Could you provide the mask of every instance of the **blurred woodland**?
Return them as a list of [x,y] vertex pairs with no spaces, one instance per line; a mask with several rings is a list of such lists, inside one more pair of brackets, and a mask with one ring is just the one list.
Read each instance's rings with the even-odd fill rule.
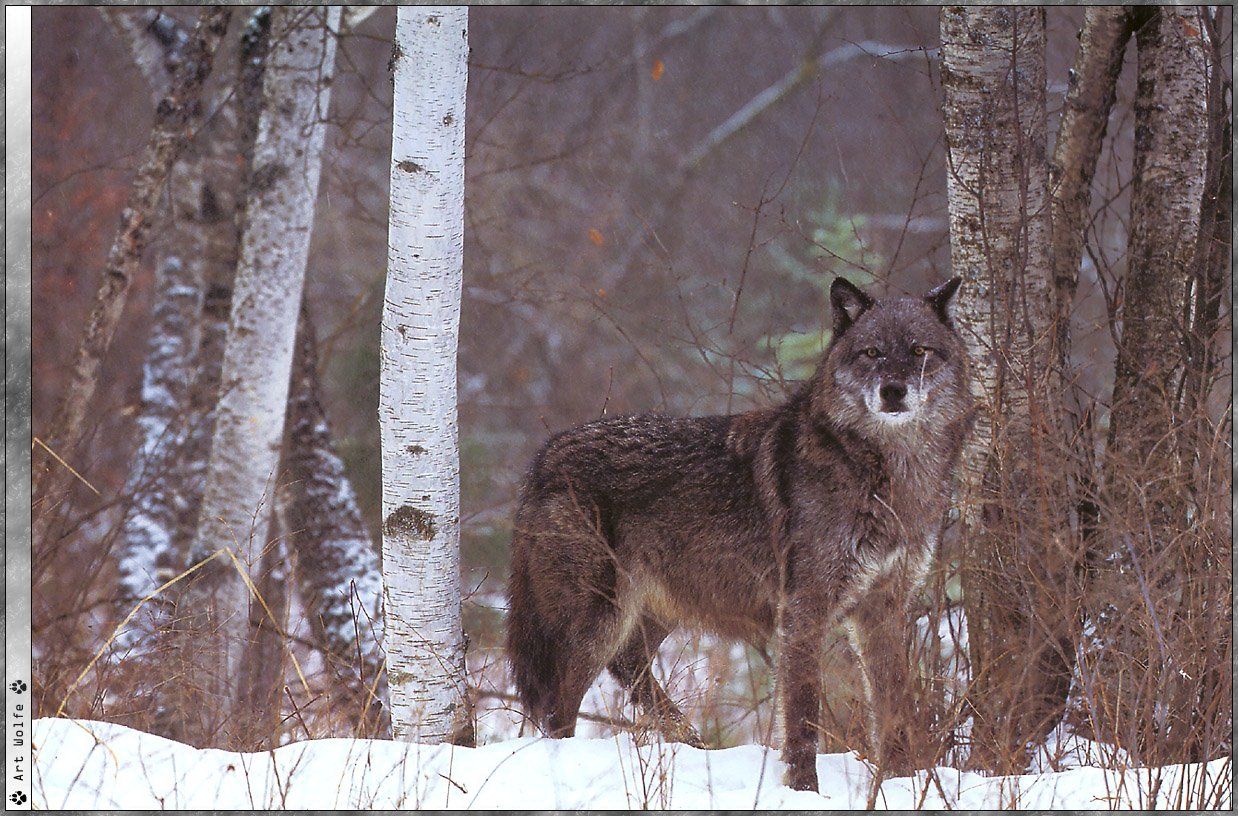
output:
[[[604,415],[732,413],[772,404],[810,373],[829,338],[827,287],[838,274],[877,294],[921,293],[953,273],[940,9],[924,7],[775,7],[473,8],[469,25],[463,293],[458,357],[463,615],[478,740],[512,737],[520,726],[502,660],[503,593],[515,491],[531,455],[552,433]],[[938,765],[957,760],[968,736],[955,726],[967,716],[988,742],[987,766],[1027,765],[1020,740],[1043,739],[1065,712],[1072,729],[1142,763],[1230,752],[1232,280],[1226,245],[1219,288],[1191,308],[1211,313],[1210,333],[1174,339],[1209,360],[1200,373],[1172,472],[1192,486],[1180,507],[1147,511],[1159,549],[1088,544],[1115,506],[1147,508],[1149,499],[1116,493],[1105,455],[1163,464],[1156,445],[1113,445],[1111,411],[1133,253],[1132,199],[1136,184],[1138,64],[1150,51],[1129,34],[1091,188],[1074,228],[1082,240],[1064,347],[1071,417],[1047,467],[1072,477],[1068,487],[1013,488],[1059,503],[1042,515],[1062,522],[1050,535],[1062,551],[1092,548],[1064,573],[986,561],[953,522],[917,608],[919,657],[931,693]],[[36,7],[33,13],[33,434],[42,438],[69,382],[70,368],[156,108],[151,86],[100,8]],[[152,727],[120,659],[92,662],[133,606],[118,558],[141,481],[143,373],[155,327],[160,264],[180,255],[184,225],[163,217],[154,226],[74,451],[58,451],[76,471],[45,538],[34,542],[35,715],[67,714]],[[386,276],[394,9],[346,12],[340,27],[304,293],[314,393],[360,512],[353,529],[380,553],[379,330]],[[1078,589],[1067,611],[1044,615],[1026,593],[1013,602],[1025,629],[1057,645],[1067,684],[1053,722],[976,725],[1001,699],[1037,697],[999,661],[979,679],[969,662],[984,635],[959,612],[985,590],[1033,586],[1039,579]],[[768,668],[754,650],[704,635],[681,635],[664,645],[657,671],[711,746],[757,741],[769,726]],[[255,745],[366,731],[330,657],[292,582],[284,635],[291,654]],[[1152,712],[1159,737],[1106,718],[1108,684],[1087,682],[1088,642],[1105,639],[1116,618],[1154,645],[1126,650],[1141,667],[1124,678],[1155,678],[1128,710]],[[1044,10],[1042,171],[1049,166],[1067,95],[1076,84],[1082,8]],[[823,749],[861,748],[864,738],[863,697],[844,637],[827,647]],[[1229,195],[1230,10],[1223,8],[1213,30],[1219,84],[1197,100],[1224,132],[1212,182]],[[210,99],[241,92],[252,9],[236,9],[202,93]],[[605,680],[586,697],[584,733],[603,733],[638,716]],[[199,10],[166,6],[163,30],[184,38]],[[1113,569],[1138,571],[1132,596],[1104,582]],[[192,169],[175,164],[161,201],[174,200]],[[195,679],[168,667],[161,681],[175,687]],[[1148,745],[1193,731],[1160,755]],[[286,568],[302,575],[313,568],[289,555]],[[153,11],[124,12],[146,26]],[[1170,726],[1163,712],[1193,711]],[[1184,689],[1161,675],[1190,675]]]

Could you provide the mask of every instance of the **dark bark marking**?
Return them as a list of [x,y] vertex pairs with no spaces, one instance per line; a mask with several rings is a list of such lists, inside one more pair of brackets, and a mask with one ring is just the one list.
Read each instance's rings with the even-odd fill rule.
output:
[[277,162],[273,162],[255,168],[251,180],[251,189],[258,193],[266,192],[274,186],[277,181],[287,176],[287,167]]
[[433,515],[413,506],[405,504],[399,507],[386,518],[383,529],[384,534],[393,536],[404,535],[412,535],[419,539],[427,541],[432,540],[436,532],[436,527]]

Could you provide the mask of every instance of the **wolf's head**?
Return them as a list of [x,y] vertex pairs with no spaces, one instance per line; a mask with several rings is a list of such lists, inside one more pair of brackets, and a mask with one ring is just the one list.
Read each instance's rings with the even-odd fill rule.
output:
[[877,440],[907,438],[954,425],[968,416],[971,407],[966,351],[951,322],[951,301],[962,280],[955,277],[921,297],[899,297],[875,300],[841,277],[834,280],[830,293],[833,316],[833,337],[812,383],[812,409],[836,424]]

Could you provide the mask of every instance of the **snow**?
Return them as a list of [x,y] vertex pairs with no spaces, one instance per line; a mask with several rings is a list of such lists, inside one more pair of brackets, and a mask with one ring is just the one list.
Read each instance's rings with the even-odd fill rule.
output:
[[[245,754],[195,748],[114,724],[81,720],[43,718],[33,722],[33,807],[56,809],[239,809],[262,808],[626,809],[645,808],[730,809],[768,808],[863,809],[871,798],[872,771],[851,753],[818,756],[822,794],[793,791],[779,784],[782,768],[772,751],[754,745],[707,751],[676,744],[636,745],[630,735],[556,740],[527,737],[471,748],[346,739],[324,739],[290,744],[270,752]],[[1190,806],[1200,800],[1226,810],[1231,804],[1231,759],[1206,764],[1117,771],[1091,767],[1019,777],[994,777],[942,768],[913,777],[886,780],[871,800],[877,809],[1112,808]],[[1188,801],[1177,798],[1186,785],[1196,794]]]

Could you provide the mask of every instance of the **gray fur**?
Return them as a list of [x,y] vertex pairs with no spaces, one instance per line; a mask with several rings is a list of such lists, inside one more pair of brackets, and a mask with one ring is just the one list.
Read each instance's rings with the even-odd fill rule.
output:
[[872,299],[840,278],[832,286],[835,334],[814,376],[780,407],[728,416],[677,418],[653,415],[605,419],[556,435],[538,452],[527,475],[516,514],[509,593],[508,654],[526,713],[551,736],[572,735],[583,692],[606,667],[670,738],[700,745],[700,739],[648,670],[659,643],[677,626],[693,626],[764,647],[780,628],[777,672],[785,701],[787,782],[798,789],[817,789],[815,758],[820,717],[820,652],[828,627],[846,617],[871,694],[872,732],[887,769],[910,763],[907,718],[886,715],[911,706],[902,626],[895,626],[936,547],[954,472],[972,414],[965,349],[949,322],[948,306],[957,278],[921,298]]

